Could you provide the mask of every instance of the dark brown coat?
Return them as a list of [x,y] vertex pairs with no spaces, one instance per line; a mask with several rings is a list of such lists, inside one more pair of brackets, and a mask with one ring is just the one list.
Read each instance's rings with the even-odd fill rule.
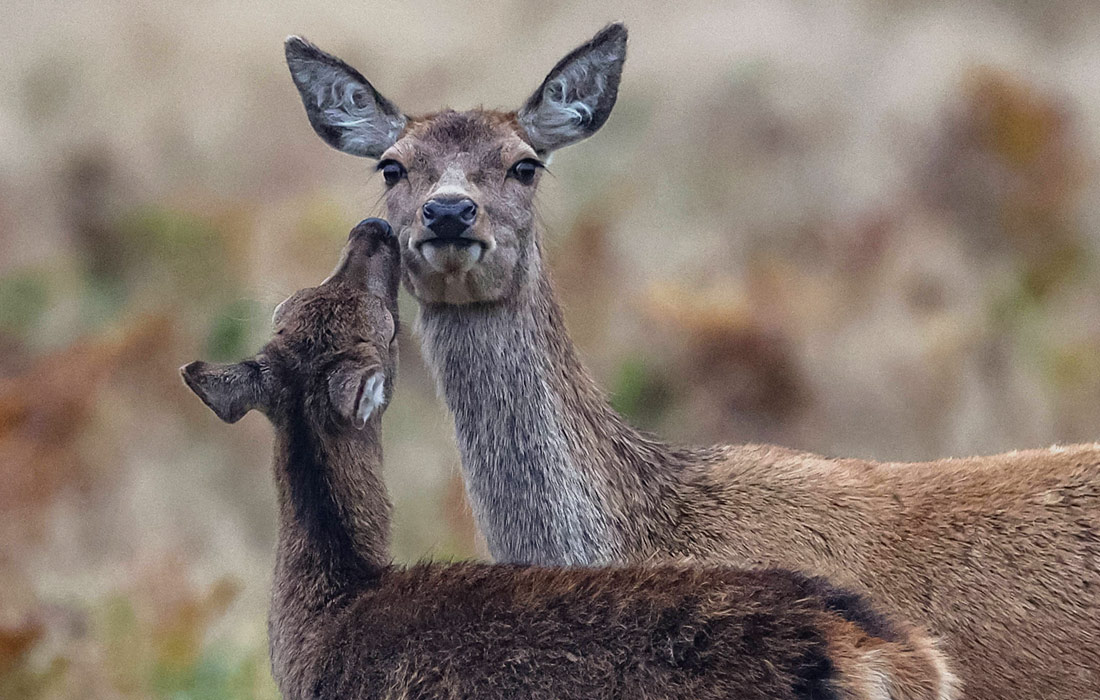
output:
[[[881,605],[927,626],[944,638],[970,697],[982,700],[1023,697],[1069,700],[1100,696],[1100,446],[1086,445],[920,464],[890,464],[827,458],[771,446],[747,445],[692,450],[667,444],[633,430],[609,406],[580,361],[564,325],[544,256],[534,205],[539,177],[528,178],[517,168],[598,130],[614,106],[626,49],[626,28],[613,24],[561,60],[518,112],[448,111],[419,118],[405,117],[349,66],[297,39],[287,43],[287,58],[312,123],[325,141],[348,152],[380,158],[391,178],[386,197],[388,212],[402,242],[406,285],[421,303],[420,329],[426,358],[454,417],[468,494],[493,556],[500,561],[546,564],[628,563],[669,557],[809,571],[871,595]],[[440,238],[423,222],[422,207],[428,200],[469,198],[480,214],[458,238]],[[675,246],[679,231],[637,231]]]
[[875,611],[861,598],[795,573],[663,565],[655,568],[557,569],[484,564],[424,565],[403,569],[388,565],[389,505],[382,482],[381,419],[396,371],[396,239],[386,223],[369,219],[354,230],[338,271],[322,286],[296,293],[276,311],[276,336],[259,354],[237,365],[190,364],[181,370],[186,383],[222,418],[232,423],[253,407],[267,414],[277,431],[274,469],[280,504],[279,542],[270,618],[273,672],[287,698],[483,698],[488,699],[737,698],[825,700],[946,699],[953,697],[954,679],[932,641],[920,630]]

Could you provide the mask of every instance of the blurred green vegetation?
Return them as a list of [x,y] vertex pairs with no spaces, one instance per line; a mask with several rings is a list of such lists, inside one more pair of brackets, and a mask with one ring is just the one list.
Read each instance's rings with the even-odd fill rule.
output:
[[633,424],[643,429],[652,430],[658,427],[672,399],[672,390],[666,384],[663,375],[654,368],[651,361],[641,356],[631,356],[622,360],[616,375],[612,378],[610,400],[613,408],[624,416]]
[[183,210],[154,205],[145,205],[123,215],[116,224],[125,250],[124,267],[135,276],[155,277],[158,288],[175,291],[192,303],[222,292],[231,280],[225,233],[203,216]]
[[[114,593],[99,601],[84,601],[69,611],[80,619],[66,648],[59,648],[44,639],[42,653],[31,654],[28,647],[13,655],[10,645],[0,651],[0,697],[32,700],[76,693],[80,697],[97,697],[95,687],[109,688],[112,695],[128,698],[162,698],[166,700],[230,700],[236,698],[272,699],[280,697],[270,676],[266,647],[246,646],[210,634],[210,625],[222,615],[236,593],[236,587],[224,580],[204,594],[177,601],[166,611],[140,613],[131,593]],[[33,627],[26,633],[41,637],[41,630]]]
[[40,324],[49,306],[51,294],[45,272],[36,270],[18,270],[0,278],[0,332],[23,337]]
[[239,359],[255,351],[253,340],[263,330],[267,329],[268,323],[257,323],[258,319],[264,319],[265,308],[257,300],[235,300],[220,308],[212,321],[205,346],[205,353],[214,361],[227,361]]

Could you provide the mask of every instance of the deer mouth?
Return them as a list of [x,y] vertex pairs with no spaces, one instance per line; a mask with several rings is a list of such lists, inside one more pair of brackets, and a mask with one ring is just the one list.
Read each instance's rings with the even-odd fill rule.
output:
[[434,237],[423,240],[417,243],[417,246],[422,248],[427,245],[436,246],[453,246],[459,248],[464,248],[472,246],[487,247],[484,242],[471,238],[458,236],[460,237]]
[[465,237],[432,237],[416,243],[415,247],[420,254],[429,264],[433,268],[439,272],[450,274],[466,272],[481,260],[482,255],[488,247],[483,241]]

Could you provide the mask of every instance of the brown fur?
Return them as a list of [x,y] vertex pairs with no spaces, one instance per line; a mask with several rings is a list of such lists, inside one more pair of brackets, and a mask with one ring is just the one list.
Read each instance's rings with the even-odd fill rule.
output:
[[[891,464],[835,459],[764,445],[725,446],[702,450],[675,448],[637,433],[614,414],[578,359],[565,328],[535,235],[518,245],[517,265],[501,278],[515,289],[496,309],[499,323],[485,309],[470,305],[442,305],[425,298],[421,321],[427,357],[455,414],[474,506],[498,559],[539,563],[628,562],[671,556],[809,571],[870,593],[876,600],[943,635],[971,697],[993,700],[1021,691],[1034,696],[1071,699],[1100,693],[1100,446],[1086,445],[917,464]],[[498,493],[518,489],[507,474],[484,467],[487,441],[501,444],[499,464],[513,463],[515,433],[499,434],[502,407],[483,404],[496,394],[484,373],[503,373],[502,353],[509,354],[519,319],[531,319],[543,365],[527,376],[512,374],[506,380],[517,391],[543,381],[550,391],[545,399],[567,446],[566,462],[590,491],[603,521],[593,527],[605,549],[558,552],[536,538],[527,544],[498,540],[499,521],[518,534],[524,527],[515,521],[540,518],[540,508],[497,499]],[[431,275],[409,254],[410,290],[430,289]],[[531,497],[540,501],[567,489],[550,476]],[[552,528],[563,508],[547,506],[545,520],[530,525],[531,531]],[[405,193],[391,195],[391,216],[402,217]],[[434,158],[447,159],[448,148],[433,142]],[[465,422],[463,414],[484,415],[484,420]],[[502,403],[511,409],[521,404],[512,397]],[[474,480],[496,480],[478,487]]]
[[[893,464],[831,459],[762,444],[696,449],[671,446],[631,429],[610,407],[581,363],[566,329],[546,265],[533,207],[538,180],[525,186],[507,174],[518,156],[507,144],[572,142],[593,133],[612,107],[625,50],[625,28],[611,26],[561,60],[515,117],[485,111],[443,112],[416,120],[405,134],[376,147],[409,171],[387,193],[388,216],[401,235],[406,287],[421,301],[420,329],[425,355],[454,418],[469,497],[494,558],[504,561],[546,564],[625,563],[672,557],[810,571],[869,593],[877,602],[943,635],[970,697],[983,700],[1028,696],[1064,700],[1100,696],[1100,446],[1089,445],[920,464]],[[440,186],[444,173],[481,211],[468,236],[484,247],[480,259],[446,266],[425,256],[420,208]],[[529,107],[557,99],[581,105],[595,117],[561,125]]]
[[861,598],[795,573],[668,565],[611,569],[553,569],[484,564],[420,565],[405,570],[388,564],[389,506],[381,479],[380,417],[385,403],[378,404],[358,430],[354,419],[366,386],[345,385],[343,378],[384,371],[389,388],[395,372],[397,251],[389,226],[374,221],[356,228],[336,274],[322,286],[297,293],[276,311],[276,337],[242,367],[193,363],[182,369],[185,381],[220,416],[233,422],[251,407],[265,412],[277,430],[274,468],[280,503],[279,543],[270,620],[273,672],[287,698],[637,698],[859,700],[952,698],[953,680],[933,642],[919,630],[878,613]]

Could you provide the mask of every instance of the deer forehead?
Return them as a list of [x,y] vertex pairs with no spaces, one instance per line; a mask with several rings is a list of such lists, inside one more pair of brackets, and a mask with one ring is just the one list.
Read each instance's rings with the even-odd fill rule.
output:
[[475,110],[461,113],[447,111],[413,120],[400,139],[382,154],[381,160],[392,159],[403,163],[407,169],[424,168],[442,185],[462,187],[467,179],[479,170],[509,167],[521,159],[538,157],[513,114]]

